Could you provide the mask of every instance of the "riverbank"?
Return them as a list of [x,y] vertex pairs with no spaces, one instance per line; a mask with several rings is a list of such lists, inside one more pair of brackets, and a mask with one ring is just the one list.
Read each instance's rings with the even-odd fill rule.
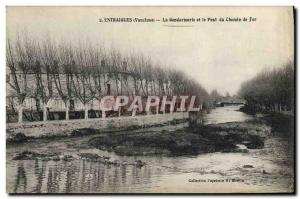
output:
[[[63,137],[55,137],[39,139],[30,139],[24,142],[7,144],[7,168],[8,192],[13,193],[106,193],[125,193],[156,192],[160,190],[173,193],[179,191],[177,187],[181,187],[180,192],[208,192],[210,186],[206,183],[189,183],[189,179],[233,179],[242,180],[237,184],[228,184],[231,191],[238,191],[242,188],[248,192],[291,192],[293,188],[293,142],[279,136],[285,132],[278,133],[268,121],[253,117],[251,121],[247,119],[243,121],[233,122],[236,118],[240,119],[243,114],[236,109],[225,107],[212,111],[211,116],[205,118],[206,125],[195,128],[188,128],[187,123],[175,123],[154,127],[134,129],[121,132],[113,132],[91,133],[91,129],[78,129],[73,136]],[[137,155],[124,155],[125,153],[119,153],[114,147],[93,145],[91,141],[107,135],[112,137],[123,136],[127,143],[121,143],[132,153],[135,146],[128,141],[136,135],[139,142],[144,140],[147,149]],[[225,185],[221,183],[215,183],[213,191],[217,190],[221,192]],[[155,153],[147,153],[151,147],[156,149]],[[226,116],[226,121],[231,118],[231,122],[224,122],[222,115]],[[162,143],[171,143],[172,149]],[[154,135],[162,135],[162,141]],[[195,143],[195,148],[191,147],[189,143]],[[156,139],[153,145],[148,141]],[[224,110],[224,114],[219,113]],[[179,148],[182,152],[178,153]]]
[[[133,166],[142,167],[148,163],[138,160],[132,161],[115,159],[109,156],[102,156],[96,153],[81,150],[89,150],[95,148],[110,153],[112,152],[119,156],[166,156],[173,157],[187,155],[194,155],[218,152],[248,153],[250,149],[262,149],[264,146],[264,142],[271,134],[269,126],[255,121],[246,121],[244,122],[233,122],[217,124],[213,124],[202,126],[184,127],[179,123],[173,123],[168,126],[152,127],[148,129],[141,129],[113,132],[100,132],[94,129],[76,130],[77,133],[69,137],[71,139],[55,137],[43,138],[44,142],[50,143],[63,142],[68,146],[74,148],[72,153],[64,153],[58,148],[53,148],[49,151],[40,149],[36,150],[29,147],[22,151],[14,154],[12,160],[36,160],[57,162],[59,161],[68,162],[82,160],[82,159],[107,165],[121,166]],[[27,140],[29,146],[37,139]],[[12,143],[8,143],[9,147]]]
[[[40,139],[52,140],[66,137],[93,136],[80,146],[91,148],[95,148],[106,151],[115,153],[122,156],[157,155],[175,156],[186,155],[194,155],[206,153],[221,152],[238,152],[247,153],[249,149],[260,149],[264,147],[264,143],[267,138],[274,135],[288,138],[289,142],[293,142],[294,135],[293,130],[293,120],[272,115],[258,118],[241,122],[230,122],[215,124],[188,126],[186,119],[177,119],[161,124],[139,127],[141,126],[133,126],[120,130],[114,129],[107,131],[100,129],[87,128],[74,130],[70,133],[63,136],[40,137]],[[14,138],[8,139],[8,143],[27,142],[36,138],[27,137],[22,134],[18,134]],[[172,129],[171,126],[180,125]],[[160,130],[155,129],[157,126]]]
[[[157,132],[156,131],[152,131],[130,134],[126,133],[110,134],[104,134],[89,140],[88,144],[96,148],[103,150],[112,151],[119,155],[124,155],[128,156],[137,155],[167,155],[171,156],[178,155],[187,155],[207,153],[218,152],[242,152],[246,153],[248,149],[256,149],[263,148],[265,138],[270,135],[270,127],[261,123],[253,121],[246,122],[235,122],[220,124],[213,124],[204,126],[188,127],[171,131],[166,130]],[[246,147],[241,148],[242,145]]]
[[[149,155],[165,155],[169,156],[188,155],[192,155],[216,152],[238,152],[247,153],[249,149],[258,149],[263,148],[265,139],[271,135],[271,127],[260,119],[241,122],[230,122],[217,124],[199,125],[187,126],[187,119],[176,119],[165,123],[148,126],[132,126],[120,130],[114,129],[108,130],[88,128],[76,129],[67,134],[62,135],[42,136],[37,138],[51,141],[60,138],[93,136],[80,146],[91,148],[95,148],[110,152],[114,152],[119,155],[124,156]],[[20,133],[6,140],[10,144],[18,143],[35,141],[36,137],[28,137]],[[160,127],[160,130],[155,129]],[[161,127],[165,127],[163,130]]]
[[295,116],[293,112],[283,112],[285,111],[280,112],[252,111],[254,110],[246,106],[243,106],[238,110],[247,114],[249,114],[259,116],[260,123],[264,123],[270,126],[271,126],[273,134],[275,134],[281,137],[283,137],[287,138],[291,141],[293,142],[294,141],[295,127]]
[[6,138],[8,142],[21,142],[26,141],[30,139],[43,138],[67,137],[79,135],[86,135],[99,133],[108,132],[131,131],[129,130],[148,128],[155,126],[162,126],[175,124],[180,123],[186,123],[190,115],[186,112],[179,112],[181,113],[165,114],[160,114],[137,116],[134,117],[130,116],[126,116],[110,118],[104,118],[81,120],[75,120],[53,121],[42,122],[14,123],[7,123],[6,130]]
[[284,112],[284,110],[280,111],[272,111],[264,109],[252,107],[247,105],[243,105],[245,106],[241,106],[239,110],[240,111],[250,115],[262,114],[267,115],[271,115],[287,117],[294,117],[294,112],[290,110],[290,111],[285,110]]

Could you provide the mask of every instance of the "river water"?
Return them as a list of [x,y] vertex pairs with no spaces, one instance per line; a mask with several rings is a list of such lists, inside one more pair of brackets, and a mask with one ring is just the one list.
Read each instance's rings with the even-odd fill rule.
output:
[[[287,192],[292,190],[293,182],[293,169],[292,155],[286,152],[290,142],[284,138],[274,137],[267,139],[263,149],[249,150],[249,153],[211,153],[192,156],[169,157],[163,156],[139,156],[133,157],[119,156],[113,153],[87,147],[83,144],[93,136],[67,138],[54,140],[41,140],[19,145],[7,145],[7,192],[12,193],[154,193],[178,193],[188,193],[249,192]],[[69,162],[60,161],[24,160],[11,160],[15,154],[26,150],[30,150],[39,152],[58,151],[67,154],[73,154],[86,152],[109,156],[115,159],[132,162],[138,159],[147,162],[146,166],[139,168],[130,165],[124,166],[113,166],[79,159]],[[254,117],[238,111],[238,106],[216,108],[204,118],[204,124],[229,122],[249,120]],[[254,168],[244,168],[244,165],[250,165]],[[179,125],[172,128],[183,128]]]

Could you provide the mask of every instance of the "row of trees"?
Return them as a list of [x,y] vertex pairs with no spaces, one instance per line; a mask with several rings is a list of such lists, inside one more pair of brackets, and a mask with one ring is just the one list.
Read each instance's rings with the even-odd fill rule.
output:
[[88,104],[94,99],[100,99],[107,94],[107,87],[104,86],[109,82],[115,84],[115,91],[114,95],[141,95],[145,96],[152,95],[196,95],[198,100],[203,103],[208,99],[208,95],[205,89],[197,82],[190,78],[180,71],[164,67],[158,64],[154,64],[149,57],[134,53],[125,56],[115,49],[106,49],[102,46],[94,44],[90,42],[63,42],[57,43],[50,36],[46,37],[42,40],[37,40],[25,34],[25,36],[19,36],[14,40],[7,39],[7,46],[7,84],[14,90],[10,95],[17,99],[18,121],[22,122],[24,103],[25,98],[33,98],[43,103],[43,120],[47,120],[47,105],[50,99],[58,96],[65,104],[66,109],[65,111],[67,121],[69,118],[69,105],[70,99],[78,98],[85,107],[85,118],[88,118]]
[[265,70],[256,75],[255,77],[243,83],[238,94],[242,97],[247,101],[248,109],[253,112],[264,111],[271,112],[292,111],[294,110],[294,67],[293,63],[289,63],[281,67],[271,70]]

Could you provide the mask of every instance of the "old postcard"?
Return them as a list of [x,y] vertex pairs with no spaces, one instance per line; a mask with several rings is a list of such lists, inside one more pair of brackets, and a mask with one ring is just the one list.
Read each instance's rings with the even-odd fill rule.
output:
[[294,7],[154,7],[48,6],[7,6],[6,12],[6,191],[11,194],[64,194],[75,193],[80,194],[195,193],[294,193],[295,153],[295,85],[294,52]]

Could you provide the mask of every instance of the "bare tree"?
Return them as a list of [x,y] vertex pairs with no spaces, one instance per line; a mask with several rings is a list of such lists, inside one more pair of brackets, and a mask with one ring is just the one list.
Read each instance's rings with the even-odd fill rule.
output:
[[[209,96],[205,90],[200,84],[180,71],[169,69],[158,64],[153,64],[151,59],[140,54],[132,54],[129,56],[123,56],[120,52],[113,48],[109,50],[96,46],[90,42],[62,42],[58,45],[49,37],[41,41],[36,41],[25,36],[22,40],[18,37],[14,45],[7,39],[7,66],[10,74],[7,82],[15,92],[18,100],[18,112],[19,122],[22,122],[22,116],[24,100],[28,97],[33,97],[37,99],[41,99],[43,104],[43,120],[47,121],[47,110],[48,102],[57,96],[64,102],[65,106],[66,120],[69,120],[70,99],[77,99],[84,105],[85,119],[88,119],[89,104],[95,99],[100,100],[103,96],[108,94],[109,84],[113,83],[115,86],[115,94],[140,95],[146,96],[153,95],[196,95],[201,103],[209,100]],[[30,82],[30,90],[27,85],[29,74],[34,77],[34,83]],[[276,98],[282,103],[287,103],[279,96]]]
[[293,63],[288,63],[278,68],[271,70],[264,70],[257,74],[257,76],[243,83],[239,91],[239,95],[245,99],[247,103],[247,107],[250,111],[259,112],[263,111],[268,112],[280,112],[284,110],[294,111],[294,68]]
[[18,34],[15,45],[13,45],[8,38],[7,43],[7,63],[12,79],[8,83],[16,92],[18,100],[18,107],[17,105],[18,113],[18,121],[20,124],[23,120],[23,114],[24,102],[27,96],[33,95],[33,89],[29,89],[27,84],[28,82],[28,76],[32,69],[36,58],[35,55],[35,50],[32,39],[31,41],[26,33],[22,39]]
[[[23,120],[23,116],[22,118],[23,112],[23,105],[27,92],[26,93],[27,82],[26,84],[27,78],[27,70],[24,70],[25,73],[21,74],[17,72],[18,70],[18,65],[20,69],[25,69],[24,64],[24,63],[18,61],[18,58],[15,57],[18,55],[16,55],[10,40],[8,38],[7,42],[6,47],[7,54],[6,52],[7,65],[9,69],[10,75],[9,77],[11,77],[7,82],[10,86],[16,93],[18,101],[18,107],[17,105],[18,113],[18,121],[20,124]],[[23,87],[21,86],[23,83]]]

